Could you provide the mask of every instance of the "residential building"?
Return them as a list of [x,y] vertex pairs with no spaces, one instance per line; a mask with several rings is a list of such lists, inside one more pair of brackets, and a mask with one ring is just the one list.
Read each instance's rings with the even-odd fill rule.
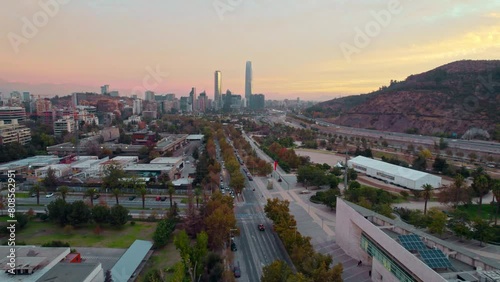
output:
[[105,85],[101,86],[101,94],[104,95],[109,94],[109,85]]
[[26,112],[24,107],[0,107],[0,120],[5,122],[3,123],[6,124],[11,124],[13,120],[17,120],[17,123],[21,124],[22,122],[23,124],[26,119]]
[[205,112],[207,108],[207,102],[208,102],[206,93],[204,91],[200,93],[197,102],[197,108],[199,112]]
[[31,98],[31,96],[30,92],[23,92],[23,102],[30,102]]
[[140,99],[134,99],[133,102],[133,115],[140,115],[142,112],[142,100]]
[[148,101],[155,101],[155,93],[152,91],[146,91],[145,94],[145,100]]
[[56,120],[54,123],[54,135],[59,136],[61,136],[65,134],[65,133],[69,133],[74,132],[75,126],[75,121],[73,117],[71,116],[66,116],[61,119]]
[[52,104],[50,100],[51,99],[45,98],[41,99],[37,99],[35,103],[36,113],[39,115],[44,112],[51,111],[52,107]]
[[0,120],[0,145],[3,145],[15,142],[18,142],[23,145],[28,144],[31,140],[31,130],[24,125],[17,124],[17,120],[12,120],[12,123],[6,124]]

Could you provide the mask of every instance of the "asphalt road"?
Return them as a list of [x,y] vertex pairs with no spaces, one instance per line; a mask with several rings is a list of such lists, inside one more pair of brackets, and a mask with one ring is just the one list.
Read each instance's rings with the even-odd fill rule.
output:
[[[129,197],[119,197],[119,204],[125,207],[130,208],[142,208],[142,201],[140,197],[137,197],[132,201],[127,198]],[[145,205],[146,208],[167,208],[170,206],[168,196],[167,197],[166,201],[157,201],[152,198],[146,198]],[[111,195],[107,197],[103,195],[98,199],[94,199],[94,205],[104,200],[108,206],[112,206],[116,204],[116,200],[114,196]],[[32,197],[28,198],[16,198],[16,203],[24,205],[36,205],[36,197]],[[57,194],[50,198],[46,198],[45,195],[40,195],[40,205],[46,205],[53,201],[57,198]],[[72,196],[70,195],[66,197],[66,202],[70,203],[78,200],[82,200],[86,201],[90,199],[88,197],[84,198],[81,195],[77,196]],[[177,199],[176,199],[178,206],[182,208],[187,205],[182,203]]]
[[[327,122],[323,120],[317,120],[324,126],[329,126],[322,129],[325,132],[339,133],[356,136],[363,136],[373,138],[383,138],[390,141],[397,141],[407,143],[413,143],[427,145],[434,145],[435,142],[439,144],[439,138],[437,137],[391,132],[387,132],[367,129],[342,126]],[[457,149],[480,152],[483,153],[500,154],[500,143],[476,140],[472,140],[452,139],[444,138],[444,141],[448,142],[449,147],[453,149]],[[303,118],[307,117],[302,116]]]
[[[241,276],[237,281],[246,281],[255,282],[260,281],[263,267],[278,259],[286,261],[293,267],[290,259],[279,238],[272,228],[272,222],[267,219],[264,210],[265,201],[259,197],[259,191],[267,188],[258,186],[254,181],[248,181],[247,177],[245,188],[242,193],[243,195],[235,199],[235,214],[237,221],[237,226],[240,231],[240,236],[235,237],[234,241],[237,247],[237,251],[235,252],[233,264],[239,266],[241,271]],[[226,170],[223,170],[224,183],[228,186],[229,180],[229,176]],[[260,231],[257,226],[264,223],[265,231]],[[243,174],[245,175],[241,168]]]

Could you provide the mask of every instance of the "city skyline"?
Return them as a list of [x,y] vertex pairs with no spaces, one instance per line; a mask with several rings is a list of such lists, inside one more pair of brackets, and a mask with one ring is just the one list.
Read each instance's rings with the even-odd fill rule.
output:
[[[286,99],[325,100],[341,96],[366,93],[388,84],[391,79],[402,80],[412,74],[419,73],[454,61],[466,59],[495,59],[500,53],[499,3],[494,1],[478,3],[467,1],[445,1],[437,3],[429,1],[362,1],[354,4],[344,1],[247,1],[231,6],[216,6],[220,1],[209,1],[202,3],[165,3],[161,1],[151,1],[150,5],[141,5],[132,1],[92,1],[88,2],[66,1],[55,8],[42,7],[38,1],[8,1],[0,13],[1,32],[4,36],[0,43],[0,53],[5,55],[0,58],[0,91],[5,94],[15,90],[28,91],[34,94],[68,95],[74,92],[100,92],[99,87],[108,84],[122,96],[129,96],[141,89],[141,94],[148,90],[158,93],[175,93],[180,96],[187,95],[192,86],[208,90],[207,95],[212,96],[214,69],[224,73],[224,88],[243,95],[245,74],[241,64],[250,58],[257,67],[254,77],[253,92],[266,94],[269,99]],[[151,89],[144,87],[146,79]]]

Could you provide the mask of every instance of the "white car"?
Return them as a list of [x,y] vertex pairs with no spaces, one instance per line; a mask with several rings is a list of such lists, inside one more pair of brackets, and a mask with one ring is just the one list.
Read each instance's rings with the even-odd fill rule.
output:
[[54,196],[54,193],[50,192],[52,193],[48,193],[44,196],[47,198],[50,198]]

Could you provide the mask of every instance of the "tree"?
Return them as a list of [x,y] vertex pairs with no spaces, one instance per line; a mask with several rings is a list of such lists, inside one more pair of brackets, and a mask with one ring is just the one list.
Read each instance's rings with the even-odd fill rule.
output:
[[71,204],[71,211],[67,216],[69,224],[75,227],[79,225],[88,223],[91,217],[91,213],[89,207],[82,201],[76,201]]
[[47,171],[46,176],[42,181],[43,184],[45,188],[47,188],[48,191],[55,191],[55,190],[58,185],[58,180],[54,169],[51,168],[50,165]]
[[431,198],[433,194],[433,186],[429,184],[425,184],[422,186],[423,192],[422,190],[422,194],[424,201],[424,215],[426,214],[427,210],[427,204],[428,202]]
[[[112,191],[117,190],[119,191],[122,187],[122,181],[121,181],[126,175],[121,165],[117,163],[113,162],[112,163],[105,166],[104,169],[102,180],[102,188],[105,189],[109,189]],[[114,193],[117,199],[117,205],[118,203],[118,196]]]
[[137,188],[137,191],[140,196],[141,196],[142,203],[142,207],[144,210],[145,206],[145,196],[147,195],[147,191],[146,187],[142,186],[141,186]]
[[264,267],[262,273],[261,282],[262,282],[288,281],[287,280],[293,273],[292,269],[283,261],[281,260],[275,260],[270,264]]
[[480,246],[483,246],[483,242],[488,242],[486,241],[492,240],[491,239],[493,235],[493,231],[488,221],[484,220],[480,218],[475,218],[473,221],[473,230],[474,238],[480,241]]
[[116,226],[119,227],[124,225],[128,221],[129,215],[129,210],[124,207],[120,205],[116,205],[111,208],[109,221],[112,226]]
[[496,226],[500,207],[500,180],[496,179],[497,180],[493,180],[492,188],[492,192],[496,201],[495,217],[495,221],[494,222]]
[[196,207],[199,208],[199,203],[200,197],[202,193],[201,187],[199,186],[198,185],[195,189],[194,194],[195,194],[196,202]]
[[60,226],[65,226],[68,222],[68,221],[67,217],[71,211],[71,205],[65,202],[64,200],[60,199],[55,199],[57,200],[53,201],[47,205],[48,214],[50,219],[55,222],[59,223]]
[[60,193],[63,200],[65,201],[66,196],[69,192],[69,187],[67,186],[60,186],[58,189],[59,193]]
[[448,169],[448,165],[445,159],[438,156],[437,156],[434,161],[433,166],[434,171],[443,173],[444,172]]
[[444,233],[446,225],[447,216],[441,211],[435,208],[433,208],[429,210],[430,224],[428,227],[430,232],[435,233],[441,235]]
[[439,202],[446,204],[450,204],[456,208],[459,204],[466,203],[470,202],[470,195],[469,190],[467,186],[463,177],[459,173],[455,178],[454,182],[450,185],[444,187],[438,195]]
[[109,221],[110,211],[110,210],[107,206],[99,205],[95,205],[91,210],[91,215],[93,220],[98,224],[103,224]]
[[347,173],[348,179],[349,181],[353,181],[357,179],[357,173],[354,169],[350,168],[349,168]]
[[492,181],[488,179],[489,178],[485,175],[480,174],[482,175],[476,175],[473,182],[471,187],[472,189],[479,198],[478,208],[477,213],[479,217],[481,213],[483,196],[488,193],[491,188],[490,187],[490,181],[492,184]]
[[157,227],[153,235],[153,239],[155,247],[155,248],[159,248],[165,246],[170,238],[171,235],[175,229],[176,225],[176,223],[174,219],[168,218],[169,219],[164,219],[160,221],[157,225]]
[[172,182],[170,180],[167,184],[169,197],[170,203],[170,207],[172,207],[173,201],[173,195],[175,192],[175,188]]
[[98,192],[96,188],[89,188],[86,190],[84,195],[90,197],[91,206],[93,206],[93,202],[95,195],[97,195]]
[[115,188],[111,190],[112,193],[115,197],[116,201],[116,205],[119,205],[119,197],[122,193],[122,190],[118,188]]
[[43,189],[41,185],[37,183],[33,185],[31,189],[31,193],[34,193],[36,195],[37,201],[37,205],[41,204],[39,202],[40,196],[40,192],[44,190]]
[[[202,273],[204,268],[204,260],[208,253],[208,237],[207,233],[203,232],[198,233],[196,237],[196,243],[193,245],[191,245],[190,240],[184,229],[179,234],[175,236],[174,240],[174,244],[179,252],[187,271],[190,275],[192,281],[198,281],[198,280]],[[213,260],[212,262],[209,264],[213,264]]]

